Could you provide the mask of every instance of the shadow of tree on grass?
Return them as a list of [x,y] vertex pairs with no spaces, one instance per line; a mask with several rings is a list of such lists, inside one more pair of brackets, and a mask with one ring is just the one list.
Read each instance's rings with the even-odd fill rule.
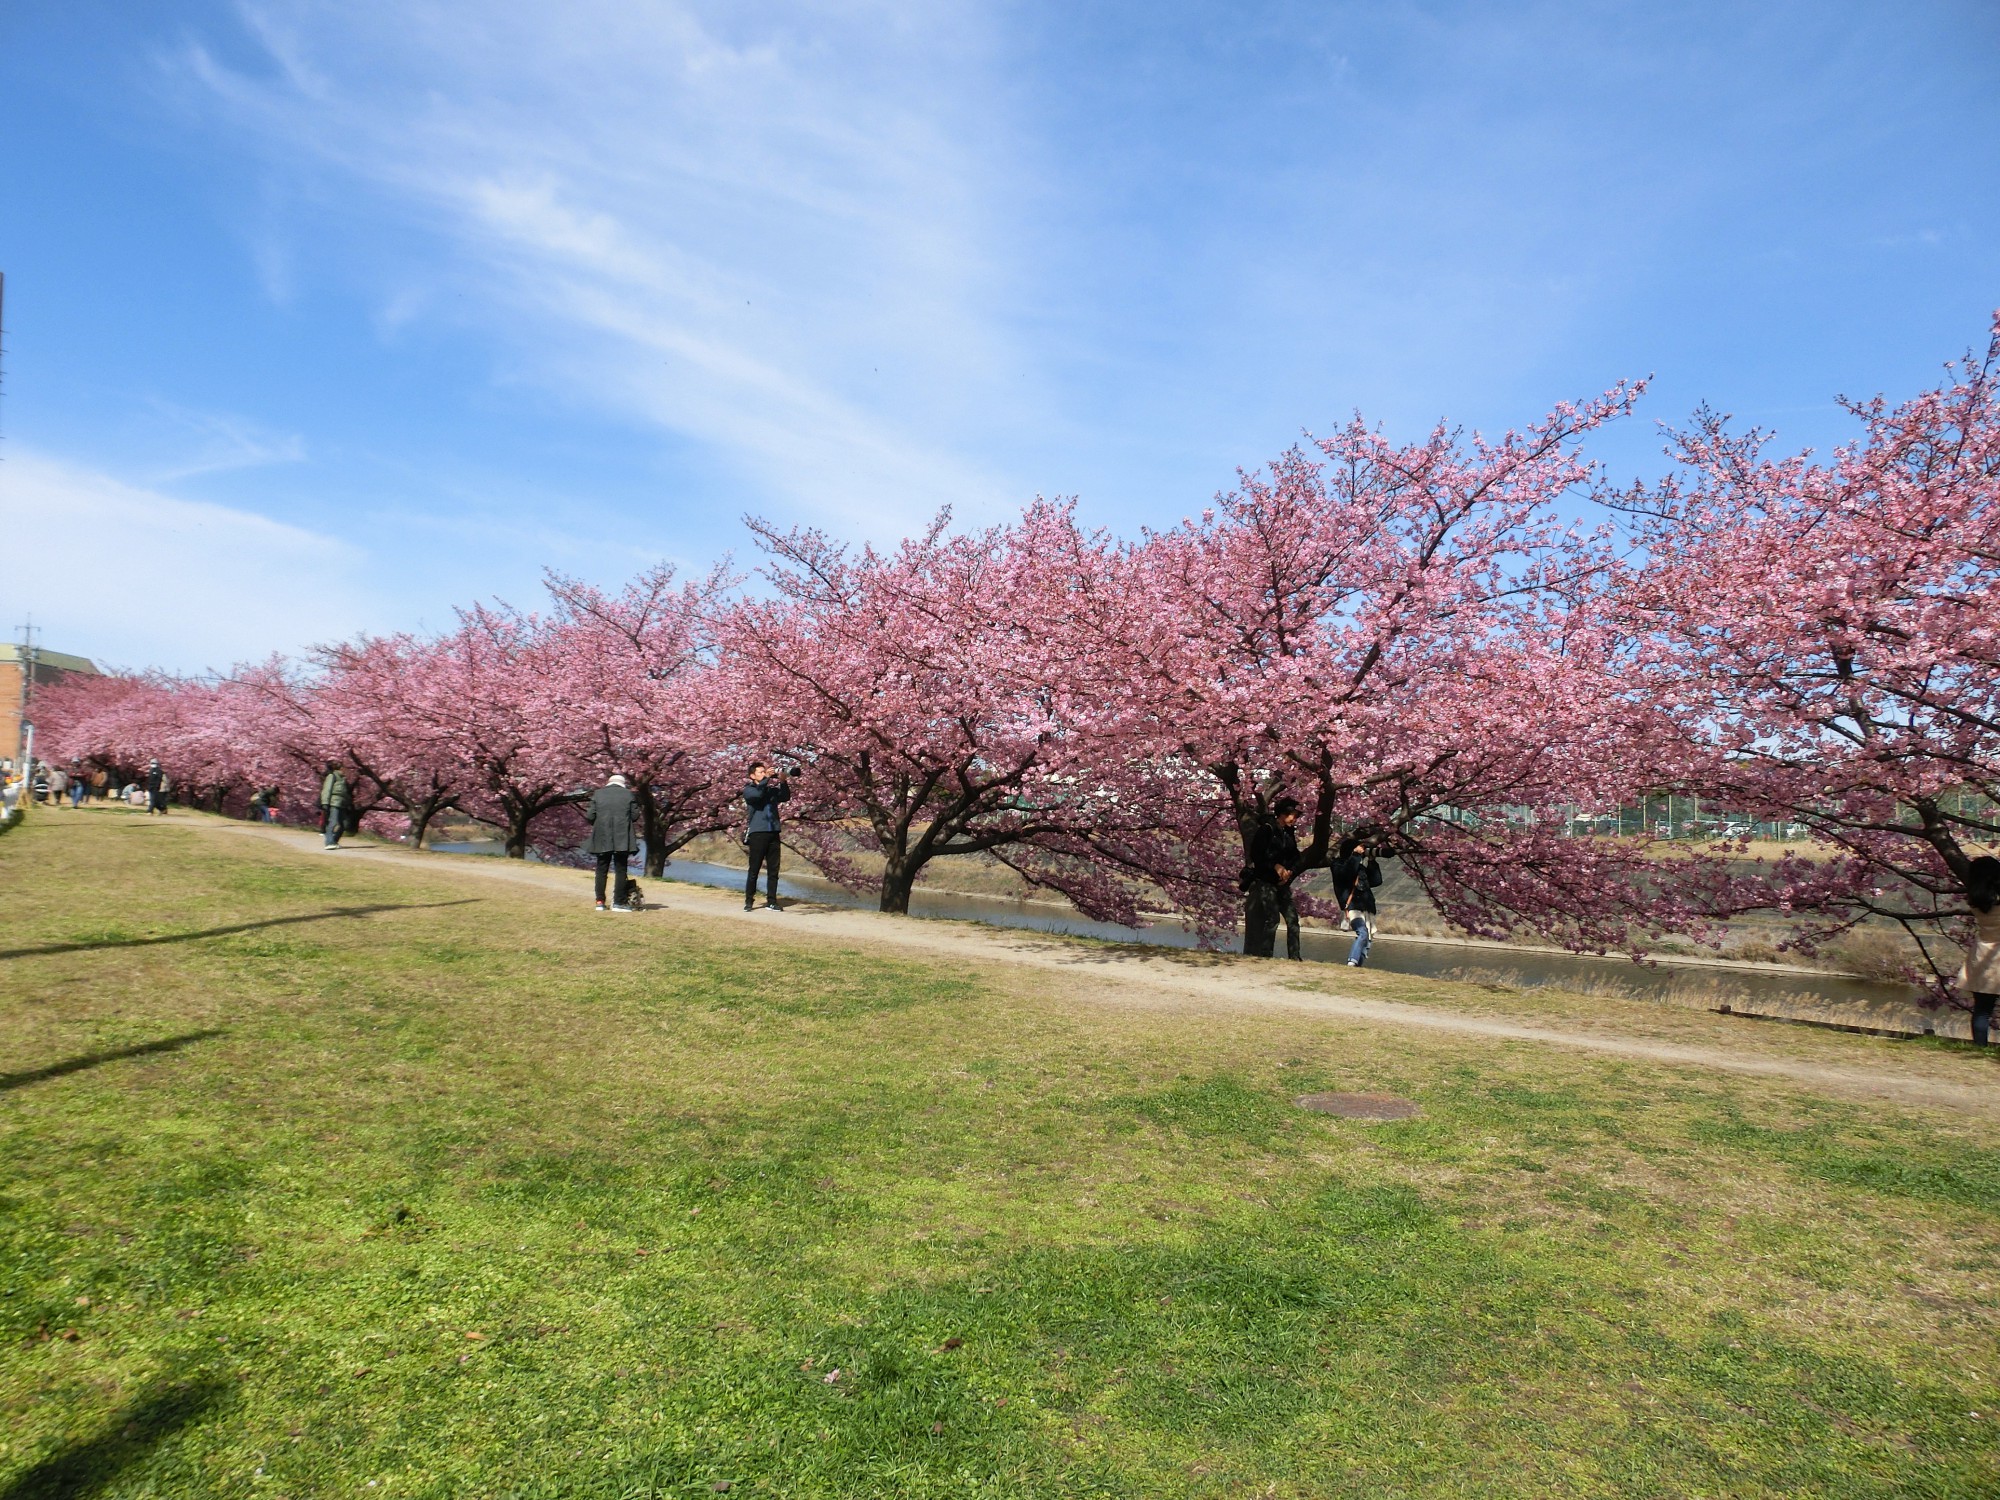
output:
[[391,911],[431,909],[476,903],[478,898],[463,898],[453,901],[422,903],[389,903],[331,909],[327,911],[267,919],[190,932],[128,938],[110,938],[0,950],[0,959],[62,954],[118,947],[134,947],[186,942],[273,927],[343,918],[354,918]]
[[34,1069],[0,1075],[0,1093],[38,1082],[85,1070],[117,1060],[176,1051],[193,1043],[226,1034],[221,1028],[210,1028],[122,1048],[84,1055]]
[[173,1434],[215,1410],[231,1392],[226,1382],[211,1376],[154,1388],[110,1418],[96,1435],[73,1443],[22,1473],[0,1490],[0,1500],[80,1500],[103,1493],[125,1470],[143,1459]]

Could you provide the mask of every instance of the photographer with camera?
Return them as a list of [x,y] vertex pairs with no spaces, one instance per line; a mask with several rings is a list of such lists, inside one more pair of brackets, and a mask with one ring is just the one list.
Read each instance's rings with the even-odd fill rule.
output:
[[1373,845],[1361,836],[1353,835],[1341,840],[1337,857],[1330,866],[1334,894],[1342,909],[1342,921],[1354,934],[1347,963],[1354,967],[1364,966],[1373,941],[1377,907],[1373,889],[1382,885],[1384,877]]
[[753,910],[760,865],[766,872],[766,910],[781,911],[778,900],[780,845],[780,806],[792,796],[786,772],[759,760],[750,767],[749,778],[742,795],[749,811],[745,840],[748,862],[745,890],[745,911]]

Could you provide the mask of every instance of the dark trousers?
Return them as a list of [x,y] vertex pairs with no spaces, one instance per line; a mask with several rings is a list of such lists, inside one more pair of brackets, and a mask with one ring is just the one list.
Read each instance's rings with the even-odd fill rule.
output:
[[1989,993],[1976,993],[1972,996],[1973,1002],[1971,1025],[1972,1040],[1979,1045],[1989,1045],[1990,1032],[1996,1004],[1996,995]]
[[1249,956],[1274,957],[1277,925],[1282,918],[1286,929],[1286,952],[1289,959],[1301,959],[1299,918],[1290,885],[1254,881],[1246,891],[1244,952]]
[[595,854],[595,898],[600,904],[606,899],[607,874],[615,869],[614,905],[624,906],[627,902],[629,881],[628,873],[629,850]]
[[752,832],[747,836],[748,868],[745,886],[746,909],[753,905],[760,866],[764,868],[766,875],[767,902],[775,906],[777,902],[779,878],[780,838],[776,832]]
[[338,803],[323,808],[323,834],[325,846],[337,847],[345,830],[346,808]]

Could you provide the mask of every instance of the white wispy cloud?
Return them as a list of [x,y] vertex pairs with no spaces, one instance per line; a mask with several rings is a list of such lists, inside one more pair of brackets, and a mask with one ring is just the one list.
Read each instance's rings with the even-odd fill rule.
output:
[[365,578],[366,555],[346,541],[227,506],[182,498],[17,444],[9,444],[0,469],[0,534],[7,538],[0,598],[11,626],[32,614],[51,648],[92,656],[102,664],[200,671],[344,636],[380,622],[385,612]]
[[301,463],[307,459],[306,442],[301,434],[276,431],[251,419],[232,413],[195,410],[154,396],[145,402],[172,437],[177,456],[146,473],[149,484],[168,484],[199,476],[272,465]]
[[[1000,106],[986,78],[980,24],[970,7],[913,8],[884,3],[811,8],[581,0],[568,4],[247,0],[241,12],[263,51],[262,66],[234,65],[198,42],[172,60],[170,72],[279,171],[323,181],[318,202],[363,190],[356,220],[389,211],[446,246],[454,316],[470,316],[505,349],[506,372],[694,440],[746,479],[748,496],[777,496],[801,513],[896,527],[948,500],[975,513],[1015,500],[1018,481],[964,455],[979,445],[959,439],[996,404],[1026,401],[1021,358],[991,312],[1008,279],[994,191],[1006,169],[987,146]],[[395,329],[444,300],[405,285],[382,287],[379,326]]]

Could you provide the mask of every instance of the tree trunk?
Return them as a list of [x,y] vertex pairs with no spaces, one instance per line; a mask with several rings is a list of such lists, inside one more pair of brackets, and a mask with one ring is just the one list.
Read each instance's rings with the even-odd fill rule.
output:
[[532,815],[521,809],[509,807],[506,811],[508,820],[505,835],[504,848],[505,856],[512,859],[525,859],[528,843],[529,827]]
[[665,843],[659,806],[650,785],[642,782],[634,791],[640,808],[642,833],[645,851],[643,872],[648,878],[657,879],[663,878],[668,855]]
[[913,886],[921,865],[913,866],[904,859],[899,857],[893,859],[886,865],[882,879],[879,909],[885,913],[907,915]]
[[434,798],[420,800],[411,811],[411,826],[409,834],[409,843],[412,848],[421,849],[427,836],[429,824],[442,809],[441,800]]

